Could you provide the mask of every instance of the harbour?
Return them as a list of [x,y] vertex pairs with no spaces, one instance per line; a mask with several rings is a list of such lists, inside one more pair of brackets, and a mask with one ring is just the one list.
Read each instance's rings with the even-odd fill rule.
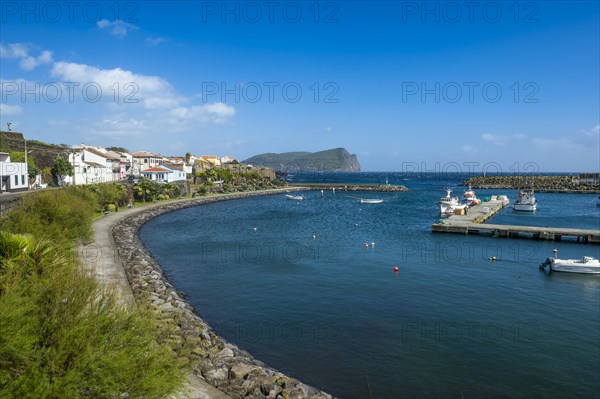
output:
[[[269,365],[338,397],[350,399],[408,397],[528,397],[563,398],[576,391],[580,397],[593,397],[597,393],[598,351],[598,274],[545,272],[538,267],[557,248],[561,259],[599,258],[600,245],[582,245],[566,237],[562,241],[493,239],[486,235],[434,234],[430,225],[439,218],[434,202],[441,196],[440,187],[456,187],[460,177],[446,181],[405,181],[403,176],[389,173],[390,184],[407,184],[409,191],[371,193],[385,201],[379,205],[363,205],[355,198],[364,194],[334,190],[299,189],[306,200],[292,202],[281,195],[223,202],[167,213],[146,223],[141,230],[142,239],[178,291],[185,292],[190,303],[218,335]],[[481,204],[469,207],[465,216],[452,216],[445,221],[461,220],[485,227],[495,224],[524,225],[537,224],[593,230],[599,219],[594,194],[535,194],[540,204],[536,212],[516,212],[511,209],[518,194],[510,190],[476,190]],[[388,173],[364,174],[350,178],[337,177],[339,185],[384,182]],[[505,204],[496,194],[508,194],[509,202]],[[566,374],[559,384],[555,384],[558,371]],[[458,388],[455,381],[469,381]],[[568,371],[558,365],[570,363]]]
[[562,241],[563,238],[577,242],[592,244],[600,244],[600,230],[544,226],[511,225],[503,224],[488,224],[484,222],[509,204],[508,199],[502,199],[500,196],[470,207],[466,214],[459,215],[455,214],[432,224],[432,232],[437,233],[474,234],[490,235],[495,237],[518,238],[529,238],[537,240],[545,240]]

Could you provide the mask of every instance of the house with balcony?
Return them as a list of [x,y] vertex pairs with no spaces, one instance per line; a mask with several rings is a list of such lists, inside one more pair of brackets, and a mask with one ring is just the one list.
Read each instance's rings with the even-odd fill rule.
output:
[[10,155],[4,152],[0,152],[0,193],[24,191],[28,190],[28,167],[27,163],[21,162],[11,162]]

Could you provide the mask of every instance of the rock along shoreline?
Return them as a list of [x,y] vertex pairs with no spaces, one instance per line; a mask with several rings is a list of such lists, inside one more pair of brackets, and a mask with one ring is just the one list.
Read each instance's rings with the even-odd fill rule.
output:
[[191,354],[179,360],[193,365],[192,372],[198,377],[233,398],[262,399],[331,399],[332,396],[269,367],[235,345],[227,342],[213,332],[211,328],[178,293],[173,285],[167,280],[160,266],[150,254],[139,238],[139,230],[148,221],[163,214],[182,209],[221,201],[267,195],[281,194],[291,191],[297,191],[303,188],[290,188],[277,190],[249,192],[198,198],[173,202],[145,210],[123,219],[113,226],[112,232],[115,245],[136,301],[143,301],[151,304],[161,316],[177,321],[176,334],[177,339],[193,344]]

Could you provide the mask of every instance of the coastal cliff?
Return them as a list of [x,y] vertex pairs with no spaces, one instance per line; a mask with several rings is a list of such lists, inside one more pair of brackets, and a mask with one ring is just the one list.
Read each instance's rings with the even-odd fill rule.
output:
[[361,169],[360,164],[355,154],[351,154],[344,148],[337,148],[313,153],[307,152],[268,153],[257,155],[242,161],[242,163],[257,166],[263,166],[271,168],[278,172],[296,172],[300,171],[307,172],[318,172],[322,171],[331,172],[359,172]]

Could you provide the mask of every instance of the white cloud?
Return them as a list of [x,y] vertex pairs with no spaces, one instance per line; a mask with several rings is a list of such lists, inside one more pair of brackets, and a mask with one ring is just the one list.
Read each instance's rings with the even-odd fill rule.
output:
[[5,58],[24,58],[28,56],[29,49],[29,45],[22,43],[12,43],[5,47],[5,46],[0,43],[0,57]]
[[53,61],[52,56],[52,52],[46,50],[41,52],[39,56],[37,57],[28,56],[20,61],[20,65],[21,69],[28,71],[32,70],[40,65],[51,63]]
[[137,30],[140,28],[136,26],[121,20],[110,21],[106,19],[102,19],[96,23],[99,29],[106,29],[112,35],[121,38],[125,37],[130,31]]
[[504,145],[510,142],[521,140],[523,140],[528,137],[522,134],[504,135],[497,135],[489,133],[482,134],[482,139],[497,145]]
[[327,133],[331,133],[333,130],[333,128],[329,126],[325,128],[325,130]]
[[476,153],[477,151],[473,146],[469,145],[466,145],[462,147],[462,151],[466,153]]
[[178,120],[178,121],[186,123],[192,122],[204,124],[206,123],[221,124],[227,122],[228,118],[233,117],[236,113],[235,108],[226,104],[221,102],[204,105],[198,105],[187,107],[181,107],[175,108],[170,111],[170,115]]
[[[148,109],[156,109],[162,107],[170,108],[180,105],[173,87],[164,79],[156,76],[140,75],[120,68],[108,69],[101,69],[83,64],[60,62],[56,62],[51,71],[53,77],[59,78],[66,82],[76,82],[83,86],[90,83],[95,83],[99,85],[106,97],[114,102],[121,103],[128,102],[133,104],[141,103]],[[115,93],[119,93],[115,102]]]
[[582,136],[586,136],[594,138],[600,138],[600,124],[597,125],[590,129],[581,131]]
[[148,45],[152,46],[156,46],[160,44],[164,43],[168,41],[168,39],[161,37],[147,37],[145,40]]
[[19,65],[22,70],[30,71],[40,65],[48,64],[53,61],[52,52],[47,50],[44,50],[36,57],[29,54],[32,49],[31,45],[24,43],[10,43],[6,47],[0,43],[0,58],[16,59],[20,60]]
[[537,137],[532,139],[532,142],[535,147],[540,150],[550,150],[554,151],[569,150],[580,151],[587,150],[598,151],[600,144],[600,125],[596,125],[590,129],[582,130],[577,133],[566,135],[551,137]]
[[22,107],[18,105],[11,105],[3,103],[0,103],[0,114],[4,116],[18,115],[22,113]]

